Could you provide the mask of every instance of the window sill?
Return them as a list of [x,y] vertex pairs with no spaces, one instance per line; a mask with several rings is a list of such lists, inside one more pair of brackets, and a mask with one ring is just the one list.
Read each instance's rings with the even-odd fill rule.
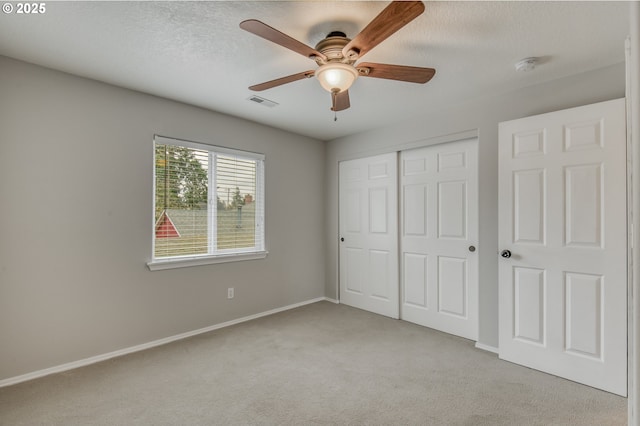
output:
[[262,259],[266,258],[268,251],[257,252],[223,255],[194,257],[175,259],[161,260],[151,261],[147,263],[149,270],[153,271],[180,268],[213,264]]

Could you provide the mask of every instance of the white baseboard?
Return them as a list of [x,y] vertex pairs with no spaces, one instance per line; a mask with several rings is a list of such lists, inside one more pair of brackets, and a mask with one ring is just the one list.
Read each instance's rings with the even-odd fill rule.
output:
[[497,347],[491,346],[477,342],[476,341],[475,346],[476,348],[490,352],[497,354],[499,354],[499,350]]
[[324,297],[324,300],[335,304],[340,304],[339,300],[326,297]]
[[310,304],[322,301],[328,301],[334,303],[338,303],[338,301],[324,297],[317,298],[274,309],[264,312],[244,317],[218,324],[142,344],[68,363],[36,371],[7,379],[0,380],[0,388],[39,378],[53,374],[71,370],[121,356],[141,351],[208,332],[237,324],[284,311]]

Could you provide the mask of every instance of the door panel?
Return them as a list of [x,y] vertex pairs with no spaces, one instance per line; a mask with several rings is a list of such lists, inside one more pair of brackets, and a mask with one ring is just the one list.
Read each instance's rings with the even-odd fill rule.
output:
[[466,165],[466,154],[464,151],[457,152],[438,153],[438,171],[442,172],[443,171],[454,169],[464,169]]
[[379,233],[386,234],[388,230],[387,227],[387,207],[388,203],[387,196],[387,188],[375,188],[369,189],[369,201],[370,229],[370,233]]
[[360,232],[361,204],[362,194],[362,189],[350,189],[345,197],[346,203],[344,221],[342,224],[347,232],[358,233]]
[[566,350],[578,354],[589,356],[601,360],[601,336],[600,331],[602,327],[601,305],[603,300],[602,276],[585,274],[565,273],[564,281],[565,300]]
[[[402,226],[401,245],[401,318],[405,320],[477,341],[478,297],[477,242],[477,140],[473,139],[411,150],[401,152],[401,201],[400,206]],[[470,246],[474,246],[473,251],[468,250]]]
[[390,254],[389,251],[383,250],[376,250],[372,249],[369,253],[369,266],[371,270],[371,295],[374,297],[386,300],[390,300],[392,293],[398,289],[396,288],[390,288],[392,283],[391,280],[389,266],[391,262],[390,257],[396,255],[396,253]]
[[341,162],[339,167],[340,237],[340,301],[345,304],[395,318],[399,316],[398,266],[397,175],[397,155],[393,153],[378,156]]
[[516,171],[513,175],[514,183],[514,242],[520,243],[539,244],[544,244],[545,228],[546,224],[545,215],[545,194],[546,182],[544,170],[540,169]]
[[520,339],[539,344],[544,344],[544,340],[545,282],[545,271],[540,269],[517,267],[514,270],[514,280],[513,284],[514,290],[514,337]]
[[509,250],[512,257],[501,257],[499,269],[500,358],[625,396],[627,391],[627,342],[626,145],[624,100],[617,100],[501,123],[499,131],[499,250]]
[[466,181],[450,181],[448,182],[438,182],[438,192],[439,198],[438,202],[439,234],[439,238],[447,238],[466,239],[466,202],[467,198],[466,191]]
[[585,165],[569,166],[564,168],[566,185],[565,192],[565,199],[566,213],[565,218],[566,242],[567,246],[577,246],[601,248],[602,217],[601,212],[603,207],[601,203],[602,181],[601,164],[589,164]]
[[402,208],[404,221],[404,233],[407,235],[422,236],[426,235],[427,228],[426,224],[427,220],[427,206],[428,190],[426,185],[422,184],[416,185],[406,185],[403,189],[403,204]]
[[404,304],[408,304],[423,308],[427,308],[427,290],[426,286],[427,274],[427,266],[428,256],[423,254],[409,253],[403,253],[403,259],[404,271],[403,275],[406,283],[412,283],[405,286],[404,297]]
[[341,283],[346,291],[360,295],[363,293],[363,282],[362,275],[360,271],[367,266],[364,261],[363,249],[351,247],[346,247],[344,250],[345,255],[344,256],[345,269],[348,273],[341,279]]
[[440,256],[438,268],[438,291],[439,297],[438,310],[439,312],[466,318],[466,284],[467,280],[466,275],[466,259],[453,258]]

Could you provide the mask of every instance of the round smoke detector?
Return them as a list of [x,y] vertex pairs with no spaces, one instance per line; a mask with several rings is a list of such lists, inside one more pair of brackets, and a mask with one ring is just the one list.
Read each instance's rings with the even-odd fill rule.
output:
[[521,60],[515,64],[515,67],[516,71],[525,72],[531,71],[532,70],[537,66],[538,62],[538,58],[536,57],[530,57]]

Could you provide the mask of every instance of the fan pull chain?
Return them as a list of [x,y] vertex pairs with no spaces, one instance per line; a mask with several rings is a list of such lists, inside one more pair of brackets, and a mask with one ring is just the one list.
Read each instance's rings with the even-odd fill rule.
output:
[[338,121],[337,120],[337,94],[339,93],[339,89],[333,89],[331,93],[332,95],[332,109],[334,112],[334,122]]

